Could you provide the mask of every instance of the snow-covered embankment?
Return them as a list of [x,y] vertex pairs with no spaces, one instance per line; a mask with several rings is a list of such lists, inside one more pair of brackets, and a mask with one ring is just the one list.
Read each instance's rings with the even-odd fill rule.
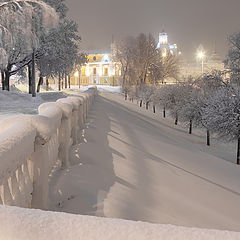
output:
[[79,131],[85,122],[91,105],[97,92],[96,88],[90,88],[89,90],[76,96],[60,99],[54,103],[43,103],[38,109],[39,115],[20,115],[2,120],[0,123],[0,182],[1,189],[0,196],[0,204],[7,205],[12,205],[22,207],[31,207],[44,209],[48,209],[48,177],[55,165],[59,162],[63,168],[68,167],[69,157],[69,149],[72,144],[76,144],[79,140]]

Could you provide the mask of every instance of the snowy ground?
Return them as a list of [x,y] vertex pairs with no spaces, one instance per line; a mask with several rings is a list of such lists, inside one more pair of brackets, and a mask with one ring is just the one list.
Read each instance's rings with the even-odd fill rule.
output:
[[[71,89],[65,89],[61,92],[57,91],[58,85],[51,85],[50,88],[52,90],[47,92],[43,90],[45,89],[41,89],[41,93],[38,93],[36,98],[32,98],[30,94],[28,94],[28,86],[26,85],[20,84],[15,86],[11,86],[11,92],[5,91],[0,91],[0,119],[12,115],[20,113],[25,114],[36,114],[38,109],[39,105],[45,102],[54,102],[60,98],[63,98],[76,93],[79,91],[83,91],[87,90],[90,86],[81,86],[81,89],[77,86],[71,86]],[[110,92],[120,93],[120,87],[102,86],[98,86],[99,91]]]
[[[77,94],[77,92],[86,90],[92,86],[84,87],[82,85],[80,90],[78,86],[72,86],[71,89],[65,89],[60,92],[57,90],[58,86],[56,85],[50,85],[50,91],[47,92],[43,89],[41,89],[41,92],[37,94],[36,98],[32,98],[32,97],[28,92],[28,86],[26,85],[20,84],[15,86],[11,86],[11,92],[0,90],[0,119],[6,118],[10,115],[20,114],[37,114],[37,110],[40,105],[45,102],[54,102],[60,98],[63,98],[72,95]],[[116,88],[106,86],[99,89],[105,91],[110,91],[119,92],[119,87],[114,87]]]
[[205,146],[205,138],[200,131],[195,131],[192,136],[188,135],[186,130],[179,126],[174,126],[172,120],[162,119],[159,114],[154,115],[151,111],[144,110],[129,102],[125,102],[120,95],[108,93],[102,93],[97,98],[89,116],[88,122],[85,129],[82,133],[82,143],[73,148],[71,160],[72,164],[69,169],[60,171],[51,179],[50,210],[126,219],[137,220],[159,223],[167,223],[185,226],[240,231],[240,167],[228,161],[235,159],[235,152],[227,145],[215,142],[211,148]]
[[24,91],[27,90],[24,86],[20,85],[19,88],[12,87],[11,91],[9,92],[0,90],[0,119],[8,116],[20,113],[25,114],[37,114],[37,110],[39,106],[40,105],[45,102],[54,102],[58,99],[60,98],[67,97],[69,93],[63,92],[54,92],[54,91],[38,93],[36,98],[32,98],[32,96]]

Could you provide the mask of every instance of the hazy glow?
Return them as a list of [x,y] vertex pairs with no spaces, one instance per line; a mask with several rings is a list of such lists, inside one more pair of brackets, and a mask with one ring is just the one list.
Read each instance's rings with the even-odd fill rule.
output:
[[77,70],[74,74],[75,77],[78,77],[79,76],[79,72]]
[[197,51],[197,58],[201,60],[203,60],[205,56],[205,53],[203,51],[199,51],[198,53]]
[[162,52],[162,57],[166,57],[167,55],[166,51]]

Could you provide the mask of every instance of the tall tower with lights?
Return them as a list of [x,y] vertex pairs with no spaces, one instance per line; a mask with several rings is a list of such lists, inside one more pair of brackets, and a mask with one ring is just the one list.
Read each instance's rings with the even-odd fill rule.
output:
[[168,38],[168,34],[163,30],[159,35],[159,40],[157,45],[157,49],[159,49],[165,57],[168,51],[169,52],[172,54],[178,54],[177,47],[177,45],[175,44],[169,44]]
[[166,32],[164,31],[162,31],[159,35],[159,41],[157,47],[158,48],[160,48],[164,46],[166,47],[168,44],[168,36]]

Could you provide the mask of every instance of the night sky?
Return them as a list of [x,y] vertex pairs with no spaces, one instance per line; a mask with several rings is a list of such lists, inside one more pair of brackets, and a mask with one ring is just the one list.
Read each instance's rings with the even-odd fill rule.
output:
[[136,35],[140,33],[151,33],[158,39],[158,33],[164,29],[169,35],[169,39],[170,43],[177,43],[186,58],[190,59],[194,58],[196,50],[201,43],[209,54],[214,50],[215,42],[217,51],[223,58],[225,56],[228,48],[227,37],[231,34],[240,30],[240,0],[66,0],[69,10],[69,14],[79,25],[79,30],[82,37],[82,48],[85,50],[98,50],[109,49],[113,34],[116,40],[127,35]]

